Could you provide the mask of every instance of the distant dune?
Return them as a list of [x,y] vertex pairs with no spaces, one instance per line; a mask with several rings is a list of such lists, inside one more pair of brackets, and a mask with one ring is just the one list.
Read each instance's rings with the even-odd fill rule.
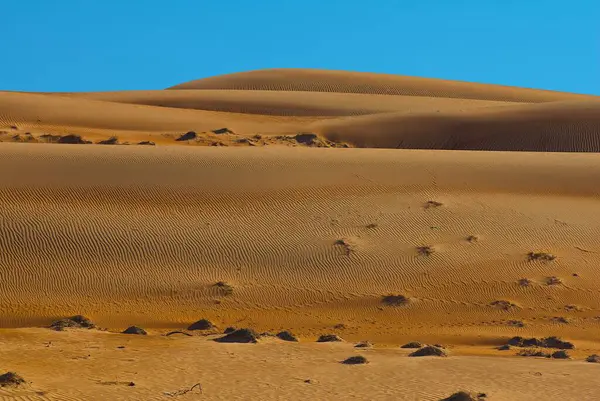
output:
[[[0,92],[0,140],[9,142],[12,138],[34,140],[44,134],[59,135],[78,134],[95,143],[115,136],[122,144],[149,141],[160,144],[239,146],[273,144],[296,145],[282,138],[310,131],[321,136],[321,142],[356,147],[465,150],[600,152],[600,99],[594,96],[482,84],[380,74],[317,70],[273,69],[218,76],[185,83],[166,90],[45,94]],[[197,132],[193,141],[176,142],[177,138],[189,131]],[[211,132],[225,129],[233,135],[216,137]],[[253,140],[258,136],[267,136],[263,141]]]

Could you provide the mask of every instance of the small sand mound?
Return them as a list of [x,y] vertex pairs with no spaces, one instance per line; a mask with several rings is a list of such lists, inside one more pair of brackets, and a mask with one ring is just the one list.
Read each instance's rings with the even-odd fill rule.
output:
[[543,252],[531,252],[529,253],[528,254],[528,260],[531,261],[540,261],[547,262],[552,261],[556,259],[556,256],[552,254]]
[[459,391],[459,392],[453,394],[448,397],[441,400],[442,401],[483,401],[487,398],[486,394],[482,393],[476,393],[463,391]]
[[353,346],[356,348],[370,348],[374,345],[368,341],[361,341]]
[[341,362],[342,364],[353,365],[360,364],[364,364],[368,363],[367,359],[363,356],[359,355],[355,356],[353,356],[348,358]]
[[593,363],[600,363],[600,355],[594,354],[592,354],[586,358],[586,362]]
[[139,327],[135,326],[130,326],[121,333],[124,334],[143,335],[147,335],[147,332],[143,329]]
[[191,324],[187,329],[191,331],[196,330],[208,330],[213,329],[216,327],[213,323],[206,319],[201,319]]
[[61,331],[67,328],[85,328],[90,329],[96,327],[94,323],[89,319],[81,315],[76,315],[71,317],[58,320],[53,322],[49,327],[57,331]]
[[251,329],[245,328],[243,329],[238,329],[230,333],[229,333],[222,337],[215,339],[214,341],[222,343],[257,343],[260,335]]
[[4,387],[17,386],[21,385],[25,383],[25,380],[19,375],[13,372],[8,372],[1,375],[0,376],[0,387]]
[[298,339],[295,335],[288,331],[282,331],[275,335],[278,337],[278,338],[284,341],[294,342],[298,342]]
[[410,342],[401,346],[400,348],[409,349],[418,349],[423,347],[423,344],[419,342],[413,341],[414,342]]
[[57,141],[57,143],[62,144],[87,144],[91,143],[91,141],[87,141],[83,139],[80,135],[71,134],[69,135],[61,136]]
[[186,133],[177,138],[176,141],[184,141],[193,140],[197,138],[197,136],[196,132],[192,131],[190,131]]
[[334,334],[327,334],[325,335],[321,335],[317,340],[317,342],[340,342],[344,340],[338,336]]
[[409,354],[409,356],[414,357],[433,356],[444,357],[448,356],[448,355],[446,351],[438,347],[434,346],[425,346],[416,351],[412,352],[414,353]]
[[401,306],[406,305],[410,303],[410,299],[407,297],[403,295],[387,295],[382,298],[382,302],[386,305],[391,306]]

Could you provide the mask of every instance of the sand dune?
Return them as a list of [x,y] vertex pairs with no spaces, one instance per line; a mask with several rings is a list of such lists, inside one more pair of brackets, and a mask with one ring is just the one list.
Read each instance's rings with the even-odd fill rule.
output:
[[[600,277],[597,267],[600,262],[600,163],[596,152],[600,152],[600,99],[593,96],[389,75],[310,70],[263,70],[208,78],[179,85],[170,90],[73,93],[0,93],[0,142],[34,142],[0,144],[0,336],[0,369],[18,371],[28,382],[20,387],[0,387],[0,400],[159,400],[201,382],[203,391],[180,396],[207,399],[375,399],[438,400],[462,389],[489,393],[490,400],[593,399],[596,393],[595,366],[582,361],[590,354],[600,354]],[[574,344],[571,361],[515,357],[517,350],[497,350],[515,335],[527,337],[559,336]],[[289,344],[265,335],[257,344],[222,344],[210,340],[227,326],[249,327],[261,332],[293,331],[302,342]],[[60,333],[30,326],[48,326],[53,320],[76,314],[85,314],[106,330],[69,329]],[[410,341],[444,345],[449,358],[410,358],[398,345]],[[208,333],[166,336],[167,331],[184,329],[200,318],[210,319],[218,328]],[[368,357],[367,365],[348,366],[339,362],[356,353]],[[148,330],[148,336],[116,334],[134,323]],[[323,344],[313,342],[322,334],[337,334],[347,342]],[[375,348],[353,349],[352,341],[374,341]],[[154,144],[159,146],[95,146],[113,135],[108,144]],[[333,149],[347,146],[367,149]]]
[[585,102],[557,102],[514,106],[494,107],[436,113],[390,113],[332,120],[314,124],[310,130],[320,133],[329,139],[348,142],[358,147],[402,148],[413,149],[442,149],[516,151],[576,152],[600,152],[600,101],[589,101]]
[[68,96],[79,97],[122,103],[140,104],[167,107],[196,109],[240,113],[287,116],[311,116],[318,117],[360,115],[402,111],[406,113],[447,111],[506,105],[514,103],[482,100],[438,98],[418,96],[396,96],[324,92],[283,91],[249,90],[179,90],[177,91],[136,91],[81,93],[68,94]]
[[267,69],[210,77],[177,85],[169,89],[212,89],[298,91],[352,93],[438,97],[518,102],[543,102],[567,100],[583,100],[593,98],[593,96],[493,85],[394,75],[339,71],[300,69]]
[[[100,146],[4,144],[0,169],[20,173],[0,177],[2,207],[0,310],[4,326],[42,325],[59,316],[83,312],[110,328],[134,321],[149,327],[177,327],[196,319],[199,311],[224,326],[242,321],[260,330],[290,328],[307,338],[329,330],[337,323],[345,323],[344,336],[396,343],[419,336],[427,340],[471,344],[502,343],[501,337],[517,333],[565,335],[574,340],[593,342],[600,306],[596,265],[600,251],[596,179],[600,176],[596,155],[507,153],[309,149],[242,149],[107,147]],[[414,300],[409,307],[387,307],[380,302],[384,294],[403,294]],[[546,250],[559,256],[553,263],[528,262],[527,253]],[[213,285],[220,280],[234,286],[233,296],[220,296]],[[508,300],[518,305],[512,311],[499,310],[491,305],[496,300]],[[548,276],[558,276],[564,284],[552,287],[543,283]],[[431,245],[435,251],[430,257],[419,255],[417,247]],[[527,327],[516,329],[507,323],[511,320],[524,320]],[[556,315],[572,319],[572,324],[555,323]],[[526,289],[517,282],[526,277],[535,283]],[[444,203],[441,207],[425,208],[429,199]],[[466,240],[471,234],[481,239],[475,244]]]

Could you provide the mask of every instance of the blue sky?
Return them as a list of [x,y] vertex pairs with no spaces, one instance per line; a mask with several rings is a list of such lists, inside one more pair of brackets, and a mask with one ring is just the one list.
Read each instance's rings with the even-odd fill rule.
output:
[[197,78],[245,70],[281,67],[338,69],[431,77],[600,94],[600,0],[371,0],[296,0],[217,1],[213,0],[4,0],[0,6],[2,18],[0,89],[31,91],[86,91],[144,89],[159,89]]

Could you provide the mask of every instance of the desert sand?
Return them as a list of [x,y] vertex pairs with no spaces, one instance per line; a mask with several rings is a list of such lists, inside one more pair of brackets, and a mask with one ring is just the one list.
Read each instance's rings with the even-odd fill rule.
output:
[[[25,378],[25,385],[0,387],[0,399],[46,400],[261,399],[367,399],[440,400],[461,389],[485,393],[488,400],[592,400],[598,393],[600,364],[584,362],[587,356],[600,353],[600,201],[600,98],[586,95],[388,75],[310,70],[265,70],[214,77],[182,84],[166,90],[74,93],[0,92],[0,301],[0,374],[13,370]],[[497,350],[513,336],[544,338],[555,335],[574,344],[569,360],[515,356],[522,348]],[[224,344],[213,341],[228,325],[271,334],[290,329],[301,341],[291,344],[265,334],[257,344]],[[411,357],[399,346],[410,341],[442,345],[449,357]],[[78,314],[90,317],[99,328],[55,331],[47,327],[55,320]],[[184,330],[200,318],[209,319],[217,327],[204,331]],[[339,362],[357,353],[367,357],[369,364],[350,366]],[[123,335],[119,332],[134,324],[148,330],[148,336]],[[346,341],[330,344],[314,342],[321,334],[336,334]],[[371,349],[352,348],[361,339],[376,344]],[[165,336],[175,329],[191,335]]]

